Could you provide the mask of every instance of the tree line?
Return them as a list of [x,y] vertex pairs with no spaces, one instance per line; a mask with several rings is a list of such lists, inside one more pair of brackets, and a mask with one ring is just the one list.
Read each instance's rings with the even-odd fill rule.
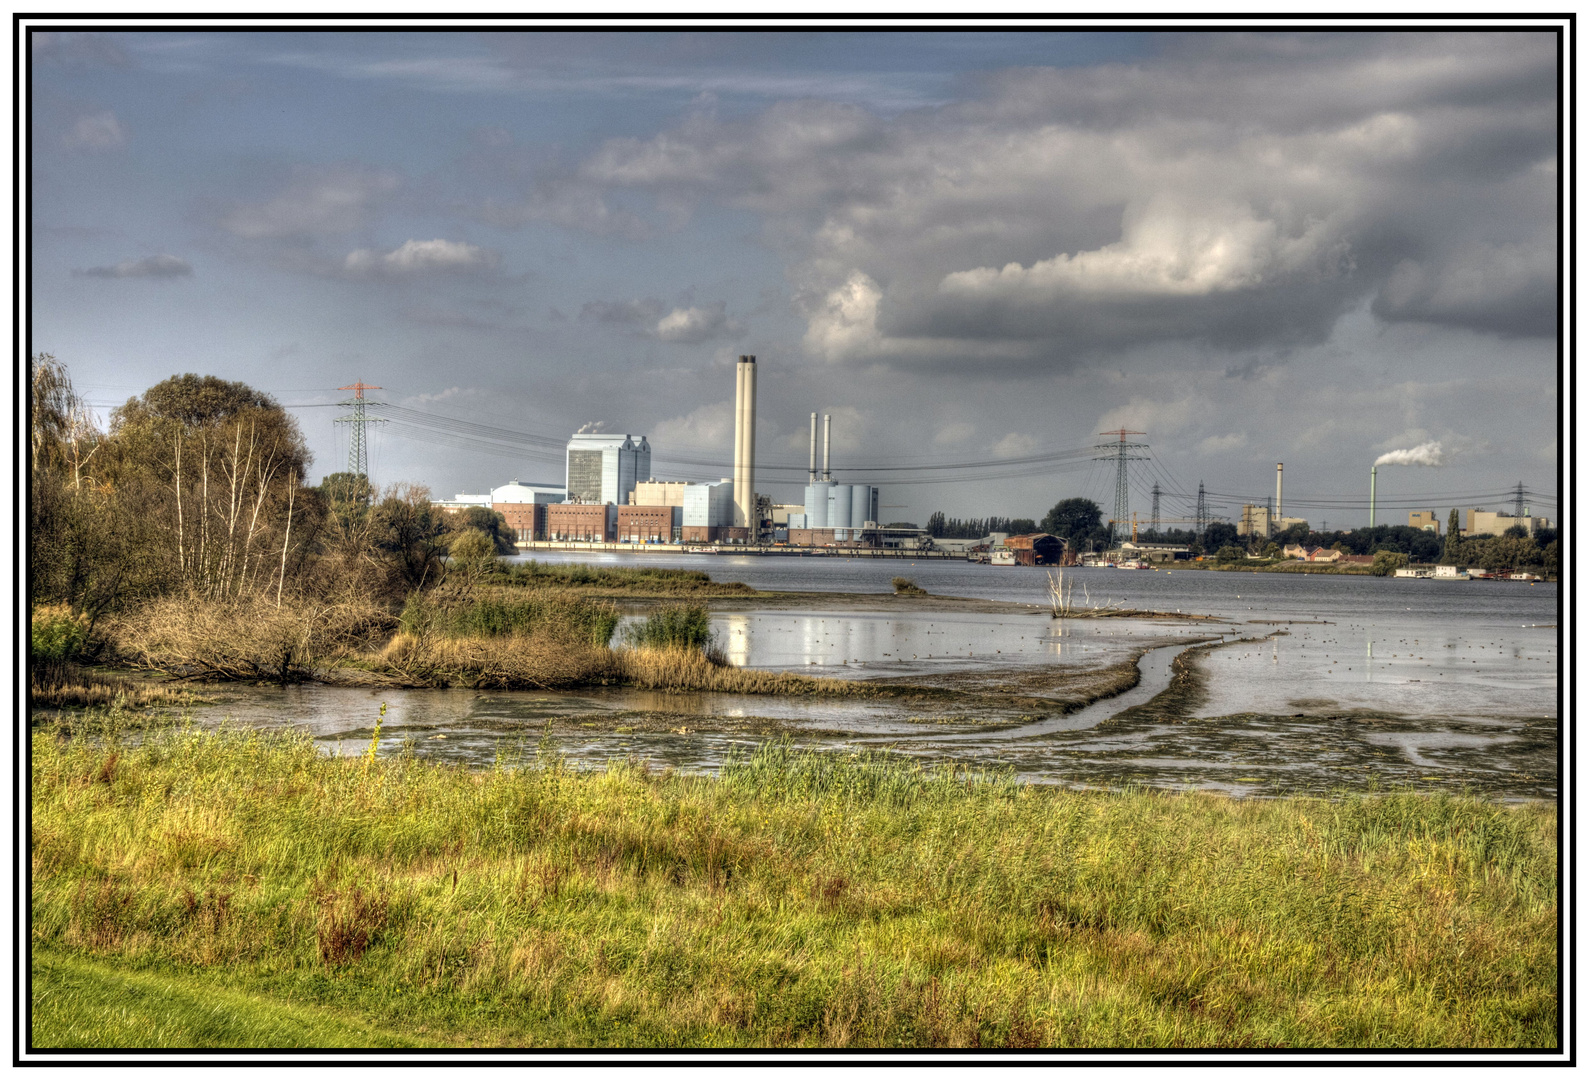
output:
[[[1200,535],[1193,530],[1137,528],[1139,542],[1174,544],[1187,547],[1194,555],[1227,553],[1233,558],[1245,558],[1250,554],[1278,557],[1288,545],[1333,549],[1349,555],[1376,556],[1382,552],[1416,563],[1441,563],[1490,569],[1536,567],[1550,573],[1558,572],[1560,545],[1556,529],[1537,529],[1531,538],[1521,526],[1512,526],[1503,536],[1459,536],[1459,511],[1452,509],[1444,538],[1426,530],[1406,526],[1380,525],[1350,530],[1321,531],[1299,524],[1268,537],[1241,537],[1230,522],[1211,522]],[[1100,507],[1093,499],[1067,498],[1055,504],[1041,520],[996,518],[960,520],[936,511],[928,520],[928,533],[937,538],[979,538],[997,530],[1012,533],[1045,532],[1068,541],[1074,551],[1104,550],[1111,538]]]
[[317,485],[308,481],[312,459],[296,422],[273,398],[242,383],[191,374],[174,375],[113,410],[104,431],[74,389],[66,366],[48,353],[30,357],[29,592],[31,605],[64,604],[92,619],[154,597],[176,594],[217,601],[263,598],[274,601],[348,593],[393,598],[440,582],[448,570],[442,556],[467,536],[466,550],[511,553],[512,537],[500,515],[481,507],[453,517],[433,508],[427,489],[401,483],[377,492],[365,477],[336,472]]

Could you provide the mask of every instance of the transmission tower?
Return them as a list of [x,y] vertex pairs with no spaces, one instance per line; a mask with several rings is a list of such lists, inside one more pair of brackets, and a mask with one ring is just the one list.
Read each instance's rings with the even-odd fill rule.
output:
[[366,401],[363,391],[382,388],[358,382],[338,389],[354,390],[354,398],[337,403],[343,406],[350,407],[352,411],[336,418],[335,423],[345,423],[350,425],[350,438],[348,472],[356,480],[361,477],[368,479],[367,441],[366,426],[373,424],[387,423],[384,419],[367,416],[366,411],[367,406],[379,407],[381,403]]
[[1523,514],[1525,493],[1522,481],[1519,481],[1515,489],[1514,518],[1521,518]]
[[1128,525],[1129,515],[1129,499],[1127,462],[1133,460],[1148,460],[1147,454],[1135,454],[1130,451],[1148,450],[1148,443],[1126,443],[1126,435],[1142,435],[1146,432],[1119,429],[1099,434],[1119,436],[1118,443],[1101,444],[1094,447],[1099,453],[1093,460],[1113,460],[1117,462],[1117,470],[1114,515],[1110,523],[1110,541],[1112,546]]
[[1209,523],[1204,484],[1200,480],[1198,490],[1195,517],[1195,525],[1198,539],[1201,543]]
[[1152,500],[1151,505],[1151,527],[1155,532],[1159,529],[1160,509],[1160,498],[1161,492],[1160,485],[1155,481],[1151,491]]

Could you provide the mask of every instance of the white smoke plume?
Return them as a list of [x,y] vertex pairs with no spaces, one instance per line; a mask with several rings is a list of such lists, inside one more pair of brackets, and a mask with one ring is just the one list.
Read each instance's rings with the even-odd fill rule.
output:
[[603,420],[599,421],[588,422],[580,426],[575,434],[597,434],[605,432],[609,425],[607,421]]
[[1439,441],[1430,441],[1409,449],[1393,450],[1382,455],[1374,462],[1375,466],[1386,465],[1440,466],[1442,462],[1442,450]]

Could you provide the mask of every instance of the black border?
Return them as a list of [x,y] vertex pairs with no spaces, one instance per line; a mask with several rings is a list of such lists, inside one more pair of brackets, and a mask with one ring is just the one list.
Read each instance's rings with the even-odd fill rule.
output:
[[[32,354],[32,185],[22,177],[23,139],[32,139],[33,85],[22,42],[34,31],[259,30],[269,32],[481,32],[516,29],[549,32],[601,29],[731,31],[749,26],[763,31],[792,30],[987,32],[996,30],[1240,32],[1418,32],[1529,29],[1557,34],[1558,408],[1565,410],[1567,442],[1576,448],[1576,398],[1566,397],[1576,371],[1576,318],[1568,325],[1565,306],[1576,297],[1576,212],[1576,187],[1567,190],[1563,167],[1570,162],[1576,179],[1576,11],[1511,13],[1477,12],[1442,17],[1406,12],[1376,14],[1312,12],[1280,15],[1240,13],[936,13],[920,17],[889,13],[544,13],[516,18],[498,13],[404,13],[399,15],[343,12],[129,13],[13,12],[13,145],[12,258],[20,280],[13,290],[13,326],[25,341],[15,386],[29,418],[27,360]],[[1568,679],[1558,678],[1557,764],[1558,786],[1558,861],[1558,968],[1567,1015],[1558,1006],[1557,1049],[1207,1049],[965,1050],[861,1049],[857,1050],[564,1048],[555,1050],[474,1048],[369,1050],[149,1049],[92,1050],[32,1047],[30,1025],[24,1051],[23,1026],[31,1010],[31,964],[23,976],[24,935],[14,940],[12,1066],[204,1065],[263,1066],[316,1063],[434,1066],[449,1063],[587,1065],[650,1062],[673,1065],[951,1064],[1024,1065],[1043,1063],[1101,1066],[1177,1064],[1295,1067],[1385,1063],[1454,1066],[1577,1066],[1576,949],[1568,953],[1562,980],[1563,951],[1576,945],[1576,850],[1564,847],[1576,824],[1576,775],[1564,757],[1566,689],[1576,678],[1575,564],[1566,543],[1558,575],[1569,617],[1558,625],[1557,645]],[[21,829],[31,829],[31,779],[17,785],[17,799],[28,797],[13,834],[13,906],[18,927],[33,898],[30,874],[24,903],[22,879],[28,866]],[[13,476],[13,534],[18,580],[27,576],[23,506],[28,439],[19,425]],[[20,777],[32,739],[23,681],[14,704],[13,758]],[[26,668],[26,602],[18,604],[15,657],[18,672]],[[1558,537],[1575,535],[1564,496]],[[1558,478],[1568,480],[1566,448],[1558,437]],[[21,243],[23,202],[30,227],[25,252]],[[69,20],[66,26],[49,26],[46,20]],[[1565,24],[1527,26],[1535,20]],[[259,21],[255,27],[223,25]]]

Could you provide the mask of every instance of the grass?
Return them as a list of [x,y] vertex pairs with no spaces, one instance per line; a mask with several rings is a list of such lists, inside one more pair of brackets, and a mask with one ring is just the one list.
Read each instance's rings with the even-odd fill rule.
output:
[[438,635],[450,638],[543,637],[563,643],[606,646],[621,618],[617,609],[610,601],[597,600],[573,590],[558,589],[517,597],[503,595],[504,590],[446,603],[418,591],[409,596],[399,620],[399,632],[414,635]]
[[708,650],[714,645],[715,635],[711,629],[709,612],[704,604],[696,603],[664,607],[626,628],[625,639],[632,646],[639,647]]
[[895,595],[908,596],[924,596],[928,595],[927,591],[916,585],[912,579],[900,576],[892,579],[891,583],[894,589]]
[[508,586],[577,589],[596,595],[611,595],[629,597],[654,596],[670,597],[684,595],[724,597],[754,595],[755,590],[739,582],[715,582],[704,571],[642,567],[605,567],[582,564],[543,563],[533,560],[508,564],[499,578]]
[[551,757],[474,772],[401,758],[330,760],[305,737],[168,730],[129,748],[102,740],[34,737],[32,751],[31,926],[34,1045],[280,1045],[671,1046],[1174,1046],[1541,1047],[1556,1043],[1557,1004],[1555,808],[1406,793],[1327,800],[1239,801],[1207,794],[1089,793],[1027,787],[1004,776],[924,769],[888,755],[835,756],[768,745],[714,779],[656,772],[634,762],[578,774]]

